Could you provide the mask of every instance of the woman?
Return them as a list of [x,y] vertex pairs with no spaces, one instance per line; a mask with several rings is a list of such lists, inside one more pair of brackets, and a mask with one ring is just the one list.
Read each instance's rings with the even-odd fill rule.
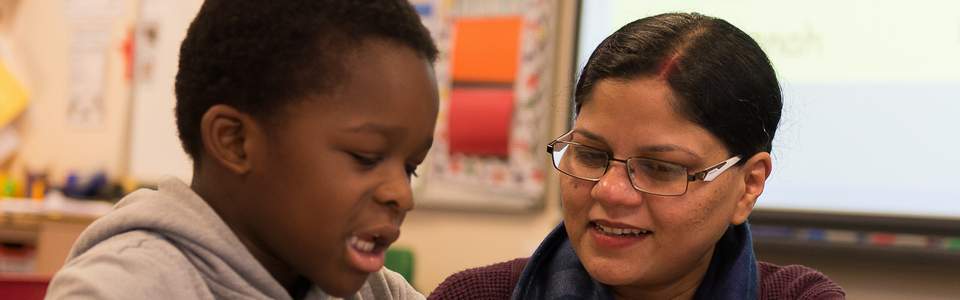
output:
[[430,295],[432,299],[467,298],[568,299],[843,299],[844,291],[819,272],[800,266],[779,266],[755,261],[747,219],[772,169],[770,150],[782,110],[781,90],[770,61],[752,38],[726,21],[693,13],[670,13],[632,21],[605,39],[592,54],[578,80],[574,97],[576,116],[574,128],[548,145],[556,169],[565,175],[560,178],[564,222],[550,233],[531,257],[461,272],[447,279]]

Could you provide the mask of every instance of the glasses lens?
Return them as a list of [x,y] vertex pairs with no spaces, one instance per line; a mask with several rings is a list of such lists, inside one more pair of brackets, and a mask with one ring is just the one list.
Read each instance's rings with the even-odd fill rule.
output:
[[636,188],[649,193],[661,195],[679,195],[685,192],[687,184],[687,172],[685,167],[670,163],[655,160],[639,158],[628,159],[628,166],[630,171],[631,179]]
[[593,180],[599,179],[603,175],[608,162],[608,157],[605,152],[583,146],[562,142],[558,142],[554,144],[553,158],[554,166],[563,173],[576,177]]

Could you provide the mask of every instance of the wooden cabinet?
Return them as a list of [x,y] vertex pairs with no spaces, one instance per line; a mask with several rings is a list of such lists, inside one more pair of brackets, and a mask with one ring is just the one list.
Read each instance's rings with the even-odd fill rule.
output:
[[21,251],[5,251],[0,257],[0,271],[9,275],[14,274],[32,276],[51,276],[61,268],[74,242],[87,226],[97,218],[110,210],[111,204],[103,202],[60,199],[50,202],[46,200],[42,202],[20,199],[0,199],[0,241],[6,248],[19,249]]

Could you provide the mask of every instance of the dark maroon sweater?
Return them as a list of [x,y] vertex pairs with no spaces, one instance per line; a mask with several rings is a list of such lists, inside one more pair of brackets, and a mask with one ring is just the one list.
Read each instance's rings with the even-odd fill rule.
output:
[[[449,277],[436,288],[427,299],[509,299],[526,263],[529,258],[519,258],[514,260],[462,271]],[[760,280],[760,292],[759,299],[845,299],[845,293],[841,288],[821,273],[810,268],[798,265],[779,266],[763,262],[758,262],[758,269]]]

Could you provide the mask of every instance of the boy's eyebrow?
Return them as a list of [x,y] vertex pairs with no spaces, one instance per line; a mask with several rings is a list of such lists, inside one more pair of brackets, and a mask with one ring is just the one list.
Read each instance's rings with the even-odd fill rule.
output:
[[[698,159],[701,157],[691,150],[679,145],[671,144],[655,144],[653,145],[644,145],[634,149],[635,153],[663,153],[677,151],[688,154]],[[580,135],[587,139],[606,144],[608,144],[603,137],[588,130],[584,129],[577,129],[573,131],[575,135]]]
[[369,122],[355,126],[347,128],[347,131],[358,133],[373,133],[381,135],[385,137],[389,135],[395,134],[404,131],[404,129],[398,126],[392,126],[381,124]]
[[425,154],[428,153],[432,146],[434,140],[432,136],[427,140],[426,140],[424,144],[422,144],[417,153],[421,153]]
[[[385,138],[393,134],[400,132],[405,131],[405,129],[401,127],[397,126],[392,126],[381,124],[369,122],[368,123],[364,123],[357,126],[347,128],[347,131],[358,133],[372,133],[380,135]],[[434,140],[432,135],[428,140],[425,141],[419,149],[424,152],[428,151],[432,146]]]

